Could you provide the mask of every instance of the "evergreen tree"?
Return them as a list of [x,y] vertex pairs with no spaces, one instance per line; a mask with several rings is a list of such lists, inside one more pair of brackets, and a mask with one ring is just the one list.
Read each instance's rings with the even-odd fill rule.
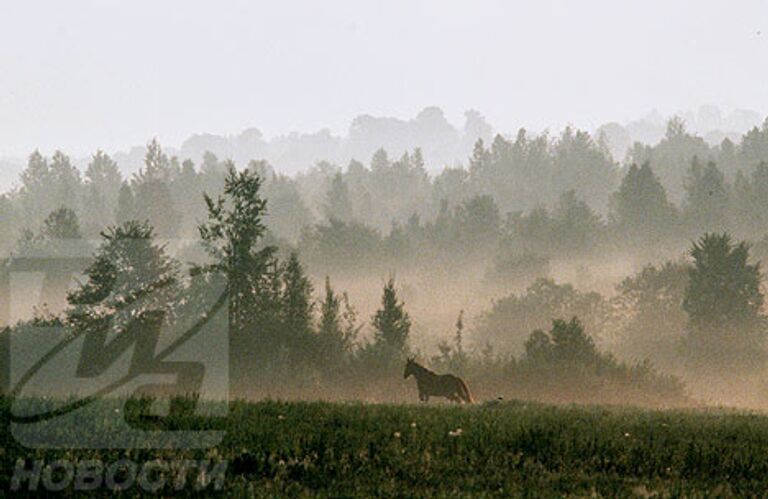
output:
[[22,171],[20,176],[21,180],[21,189],[23,193],[31,196],[44,190],[49,186],[50,178],[50,168],[46,159],[37,149],[29,156],[26,168]]
[[148,220],[157,231],[158,235],[164,237],[171,237],[176,235],[180,220],[180,216],[174,205],[173,199],[168,185],[172,179],[172,171],[170,161],[161,148],[157,140],[153,139],[148,145],[144,161],[144,167],[134,177],[132,183],[135,199],[135,216],[137,220]]
[[733,194],[729,209],[729,220],[733,223],[732,227],[738,236],[754,233],[758,227],[764,226],[764,214],[759,212],[754,211],[756,201],[751,184],[748,178],[742,170],[738,170],[735,176],[733,186]]
[[741,162],[744,167],[748,168],[757,166],[760,162],[768,162],[768,118],[766,118],[761,127],[754,127],[743,136],[740,146],[740,152]]
[[63,207],[54,211],[44,220],[41,236],[47,239],[57,239],[61,240],[74,239],[80,239],[82,236],[80,230],[80,225],[77,216],[73,210]]
[[379,148],[374,154],[371,160],[371,171],[375,173],[376,172],[382,172],[386,171],[390,167],[390,163],[387,152],[384,148]]
[[478,195],[467,200],[456,208],[455,217],[460,241],[454,241],[454,244],[460,243],[460,247],[475,249],[492,244],[496,242],[501,228],[501,219],[498,208],[491,195]]
[[52,185],[54,186],[53,199],[51,200],[56,207],[65,206],[79,212],[81,208],[82,190],[82,181],[80,173],[77,169],[71,162],[69,157],[60,151],[55,151],[50,164],[50,173]]
[[373,349],[386,365],[390,365],[404,358],[408,352],[408,338],[411,326],[411,320],[396,292],[394,278],[390,278],[384,287],[382,297],[381,308],[373,315],[372,322],[375,332]]
[[205,204],[199,201],[203,191],[198,173],[196,172],[194,163],[187,159],[182,162],[178,175],[176,175],[170,187],[172,192],[175,206],[177,206],[182,215],[179,230],[180,237],[193,237],[197,232],[197,221],[205,218]]
[[123,180],[117,165],[109,156],[99,149],[92,157],[85,173],[86,189],[84,202],[85,224],[87,233],[98,233],[102,228],[112,224],[115,220],[114,215],[118,206],[118,199]]
[[164,182],[170,182],[172,174],[171,162],[168,157],[164,152],[157,138],[153,138],[147,146],[144,161],[144,168],[138,175],[143,179]]
[[555,227],[554,233],[557,234],[557,245],[562,249],[568,251],[584,251],[590,249],[599,236],[602,226],[601,220],[584,201],[578,199],[575,190],[568,190],[561,195],[553,212],[553,220]]
[[[320,307],[321,311],[320,322],[318,328],[318,351],[314,354],[323,360],[323,367],[327,370],[338,372],[349,359],[355,334],[357,329],[354,323],[354,312],[350,309],[346,295],[338,295],[331,286],[330,279],[326,276],[325,283],[325,295]],[[345,305],[345,310],[342,310],[342,305]]]
[[133,190],[128,182],[123,182],[120,188],[118,195],[117,205],[115,213],[115,218],[119,226],[122,225],[129,221],[137,219],[137,214]]
[[488,192],[491,186],[489,180],[489,170],[491,166],[491,158],[490,153],[486,150],[484,142],[482,138],[478,138],[473,147],[472,155],[469,160],[469,174],[473,181],[481,191]]
[[641,164],[647,160],[654,166],[655,172],[664,186],[671,202],[679,204],[685,198],[685,180],[686,172],[695,156],[704,160],[708,159],[713,156],[709,146],[702,138],[689,133],[683,120],[679,117],[673,117],[667,124],[666,135],[656,146],[633,147],[628,156],[629,161]]
[[467,368],[469,361],[469,356],[464,348],[464,310],[460,311],[456,322],[454,335],[452,344],[444,340],[438,344],[439,356],[433,358],[433,362],[438,365],[443,369],[456,373],[463,373]]
[[731,208],[732,213],[729,221],[747,237],[755,237],[752,235],[768,230],[768,162],[761,161],[754,168],[749,178],[740,169],[737,173],[734,181]]
[[341,173],[337,173],[333,178],[326,197],[325,215],[328,220],[335,219],[344,222],[350,222],[354,217],[353,210],[348,187],[343,178]]
[[311,282],[307,276],[297,254],[292,252],[283,267],[281,274],[283,285],[281,300],[281,308],[283,327],[287,345],[293,355],[307,360],[313,353],[308,349],[311,345],[311,336],[313,332],[313,319],[314,303],[312,299],[313,287]]
[[552,172],[550,190],[555,194],[573,189],[581,198],[586,200],[594,206],[604,207],[607,203],[611,192],[615,189],[618,182],[618,171],[608,151],[592,140],[591,136],[587,132],[566,127],[553,146],[552,157]]
[[635,164],[631,165],[623,179],[619,188],[613,195],[611,201],[611,216],[620,232],[635,239],[647,240],[648,238],[657,241],[670,233],[676,215],[674,206],[668,201],[665,190],[660,181],[654,174],[649,163],[645,162],[639,167]]
[[[761,310],[764,300],[760,287],[761,279],[760,265],[749,263],[749,247],[743,242],[735,244],[728,234],[708,234],[692,245],[691,252],[694,262],[690,271],[683,306],[688,315],[688,336],[687,345],[690,356],[711,365],[731,364],[735,361],[741,360],[751,367],[763,357],[762,344],[765,326]],[[731,367],[745,367],[740,364]]]
[[102,234],[102,245],[97,249],[91,264],[84,272],[87,280],[66,296],[70,306],[67,314],[68,322],[79,332],[107,329],[117,332],[125,332],[133,321],[142,320],[155,313],[162,313],[166,320],[173,320],[172,312],[180,290],[178,262],[167,256],[163,247],[155,243],[152,226],[145,222],[130,221],[122,225],[109,227]]
[[728,194],[723,175],[712,161],[703,167],[695,157],[689,169],[685,186],[686,195],[683,214],[689,227],[697,232],[717,230],[724,230],[727,219],[728,203]]
[[298,239],[302,228],[311,224],[311,215],[305,205],[294,180],[284,175],[275,175],[264,186],[264,196],[270,200],[270,209],[265,221],[270,231],[279,237],[295,243]]
[[21,174],[21,180],[20,199],[23,212],[28,226],[35,227],[52,211],[60,207],[65,206],[78,211],[80,207],[82,183],[79,172],[71,163],[68,157],[59,151],[55,153],[50,163],[36,150],[30,155],[27,166]]
[[410,158],[411,167],[415,172],[419,173],[423,172],[426,173],[425,164],[421,148],[417,147],[413,151]]

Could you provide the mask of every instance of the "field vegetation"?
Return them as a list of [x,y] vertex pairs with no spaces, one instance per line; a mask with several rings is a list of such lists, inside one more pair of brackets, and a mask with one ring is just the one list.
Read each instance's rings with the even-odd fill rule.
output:
[[[188,450],[31,450],[22,447],[6,434],[2,443],[0,487],[8,491],[10,476],[18,459],[52,461],[56,459],[117,461],[123,457],[142,461],[183,459],[228,461],[222,493],[263,497],[312,495],[359,497],[384,496],[523,496],[546,497],[570,495],[608,497],[747,496],[768,488],[768,418],[760,414],[721,409],[647,410],[613,406],[557,406],[518,401],[495,402],[466,406],[263,401],[254,403],[232,402],[227,418],[211,419],[194,416],[178,416],[143,424],[148,429],[225,429],[225,440],[215,448]],[[84,443],[93,435],[109,430],[99,415],[123,406],[124,400],[102,399],[79,428],[59,426],[56,431],[82,433]],[[2,399],[0,417],[4,428],[9,425],[9,399]],[[139,413],[127,415],[140,423]],[[181,492],[194,496],[194,487]],[[41,399],[29,403],[46,404]]]

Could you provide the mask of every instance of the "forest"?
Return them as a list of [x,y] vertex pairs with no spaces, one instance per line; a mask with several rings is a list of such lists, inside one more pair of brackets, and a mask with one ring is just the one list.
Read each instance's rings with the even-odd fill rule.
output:
[[[727,138],[715,147],[687,129],[684,119],[672,118],[658,144],[633,143],[624,158],[614,159],[604,138],[568,126],[557,135],[520,130],[513,136],[478,139],[465,163],[428,174],[421,149],[386,151],[341,166],[324,160],[290,177],[259,157],[237,163],[207,151],[200,162],[167,154],[155,138],[147,144],[141,169],[127,177],[107,153],[97,150],[82,170],[63,152],[31,154],[15,188],[0,196],[0,303],[4,356],[13,342],[34,341],[39,333],[74,337],[98,330],[130,335],[141,329],[187,329],[193,317],[205,317],[228,332],[230,392],[236,396],[397,401],[415,399],[413,388],[401,376],[404,359],[413,355],[436,370],[465,376],[477,400],[512,398],[673,406],[712,402],[759,408],[767,404],[764,289],[761,262],[768,257],[768,122],[745,133],[737,143]],[[220,298],[226,302],[220,315],[207,315]],[[107,362],[92,351],[91,370]],[[2,386],[9,391],[12,375],[5,368]]]

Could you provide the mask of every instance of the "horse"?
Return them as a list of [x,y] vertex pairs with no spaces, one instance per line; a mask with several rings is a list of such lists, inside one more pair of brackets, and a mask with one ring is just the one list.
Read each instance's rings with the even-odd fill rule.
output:
[[420,365],[414,359],[408,358],[406,364],[404,374],[404,380],[412,375],[415,377],[420,401],[427,402],[430,396],[441,396],[458,403],[472,403],[473,401],[466,384],[458,377],[451,374],[438,374]]

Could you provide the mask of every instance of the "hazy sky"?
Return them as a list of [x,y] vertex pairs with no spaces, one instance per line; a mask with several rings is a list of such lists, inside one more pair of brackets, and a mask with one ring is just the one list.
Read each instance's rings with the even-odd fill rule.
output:
[[294,130],[313,131],[324,126],[343,134],[354,116],[364,113],[410,118],[427,105],[439,105],[454,123],[461,126],[463,110],[476,107],[499,129],[558,127],[567,122],[589,128],[606,121],[633,119],[655,108],[665,114],[706,104],[768,111],[768,1],[656,0],[632,1],[418,1],[177,1],[57,0],[0,2],[0,155],[25,155],[34,148],[61,148],[77,156],[101,147],[111,151],[147,141],[152,135],[173,146],[193,132],[234,133],[254,125],[270,136]]

